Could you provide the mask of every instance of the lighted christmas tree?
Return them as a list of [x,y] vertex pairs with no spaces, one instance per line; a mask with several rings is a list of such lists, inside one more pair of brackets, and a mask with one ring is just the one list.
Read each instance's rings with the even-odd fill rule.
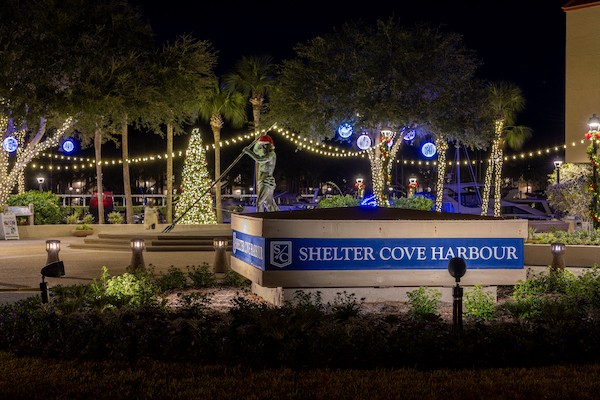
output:
[[176,220],[181,224],[217,224],[213,203],[212,193],[209,190],[212,180],[208,173],[205,154],[199,129],[195,128],[192,132],[184,163],[182,175],[182,192],[176,205],[175,214]]

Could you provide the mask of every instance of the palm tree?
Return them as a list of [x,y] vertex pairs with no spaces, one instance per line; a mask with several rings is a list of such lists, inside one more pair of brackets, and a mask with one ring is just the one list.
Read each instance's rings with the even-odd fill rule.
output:
[[[245,99],[242,93],[228,89],[217,80],[215,80],[213,89],[209,93],[200,103],[199,112],[200,119],[210,123],[214,138],[215,154],[215,181],[221,176],[220,162],[220,133],[226,120],[235,128],[241,127],[247,121],[245,110]],[[215,196],[217,223],[223,223],[221,203],[221,185],[217,182]]]
[[503,82],[489,85],[489,104],[494,117],[494,141],[493,141],[484,184],[484,190],[482,202],[482,211],[481,215],[487,215],[490,197],[492,182],[494,186],[494,216],[500,216],[501,189],[501,185],[503,158],[503,148],[506,145],[516,150],[522,147],[525,141],[530,138],[532,134],[532,130],[527,127],[514,125],[516,118],[516,114],[524,109],[525,104],[525,100],[520,89],[516,86],[509,83]]
[[[260,136],[259,129],[261,112],[266,97],[273,84],[273,69],[274,67],[272,57],[265,55],[253,56],[242,57],[236,66],[234,71],[224,77],[224,82],[228,89],[238,91],[248,98],[252,108],[253,123],[256,137]],[[254,180],[258,175],[258,163],[255,163],[254,176]]]
[[263,104],[266,97],[273,84],[273,62],[271,57],[266,54],[261,56],[252,56],[244,57],[238,62],[234,71],[224,77],[224,83],[228,89],[237,91],[248,97],[251,105],[255,132],[259,132],[260,117]]

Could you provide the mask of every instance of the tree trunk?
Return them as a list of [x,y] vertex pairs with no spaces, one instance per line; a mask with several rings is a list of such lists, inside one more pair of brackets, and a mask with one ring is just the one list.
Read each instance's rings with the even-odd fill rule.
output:
[[101,153],[102,133],[99,127],[97,127],[94,136],[95,161],[96,161],[97,188],[98,204],[98,224],[105,224],[104,214],[103,195],[103,187],[101,159]]
[[124,193],[125,197],[126,219],[126,224],[134,224],[133,215],[133,211],[132,196],[130,174],[129,164],[128,145],[128,134],[127,115],[124,115],[122,129],[122,153],[123,173]]
[[[214,138],[215,148],[215,181],[219,178],[221,174],[220,161],[220,128],[212,126]],[[223,223],[222,209],[221,202],[221,181],[215,183],[215,201],[217,222],[219,225]]]
[[167,123],[167,168],[166,179],[167,195],[166,202],[167,200],[166,209],[166,223],[171,224],[173,220],[173,127],[172,123]]
[[436,183],[436,189],[435,212],[441,212],[443,201],[444,179],[447,165],[446,164],[446,152],[448,148],[448,143],[442,135],[438,135],[435,141],[436,146],[438,153],[438,169],[437,167],[438,173]]

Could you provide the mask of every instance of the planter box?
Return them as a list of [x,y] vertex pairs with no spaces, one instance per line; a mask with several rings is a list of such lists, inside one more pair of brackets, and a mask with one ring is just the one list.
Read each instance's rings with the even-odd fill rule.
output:
[[[564,256],[566,267],[591,267],[600,262],[600,246],[572,245],[567,245]],[[524,260],[525,266],[549,266],[552,262],[553,256],[551,251],[550,244],[530,244],[526,243],[524,250]]]
[[93,234],[95,232],[92,230],[72,230],[71,233],[73,236],[80,237],[85,237]]

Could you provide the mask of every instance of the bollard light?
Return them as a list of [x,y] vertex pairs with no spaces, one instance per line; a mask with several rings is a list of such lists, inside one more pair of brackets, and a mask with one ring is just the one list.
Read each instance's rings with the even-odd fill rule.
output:
[[459,286],[460,278],[466,273],[467,267],[464,259],[459,257],[451,258],[448,264],[448,270],[451,276],[455,278],[456,285],[453,289],[453,328],[456,330],[462,330],[462,310],[463,292],[463,288]]
[[229,265],[226,254],[226,250],[228,245],[228,238],[218,237],[213,239],[213,246],[215,251],[214,268],[214,273],[223,273],[227,270]]
[[53,262],[60,261],[59,258],[60,244],[60,240],[46,240],[46,250],[48,254],[46,264],[49,264]]
[[566,248],[565,244],[561,243],[551,243],[551,251],[553,255],[553,258],[551,266],[551,272],[556,272],[559,270],[564,270],[566,266],[564,259],[564,255]]
[[132,271],[145,270],[145,265],[143,255],[143,251],[145,248],[145,243],[143,239],[139,238],[133,238],[130,242],[130,246],[132,250],[132,255],[130,264],[129,269]]

